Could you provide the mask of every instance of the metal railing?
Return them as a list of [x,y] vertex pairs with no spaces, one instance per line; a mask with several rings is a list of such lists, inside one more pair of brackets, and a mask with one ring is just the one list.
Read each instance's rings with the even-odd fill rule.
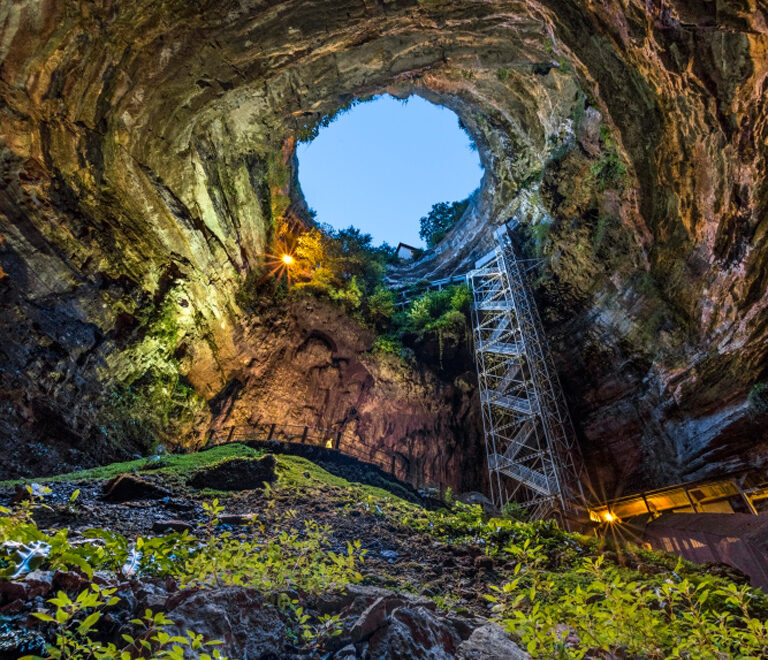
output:
[[465,273],[435,280],[422,279],[402,284],[395,289],[395,305],[400,308],[407,306],[411,301],[427,292],[431,290],[440,290],[452,285],[465,282],[466,277]]

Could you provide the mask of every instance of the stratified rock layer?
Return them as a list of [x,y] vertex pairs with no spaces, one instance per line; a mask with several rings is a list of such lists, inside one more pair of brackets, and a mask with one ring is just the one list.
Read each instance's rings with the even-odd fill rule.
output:
[[[0,432],[8,450],[0,460],[6,476],[142,451],[142,419],[169,434],[179,425],[202,438],[216,415],[205,402],[227,400],[235,376],[243,370],[237,336],[252,327],[234,297],[242,280],[267,251],[275,215],[303,207],[292,160],[294,136],[355,98],[379,92],[416,93],[456,110],[476,142],[486,171],[482,189],[464,219],[429,258],[401,276],[461,272],[490,245],[492,228],[514,215],[531,229],[529,248],[549,257],[549,275],[537,283],[537,292],[583,443],[600,488],[636,487],[760,465],[766,454],[766,423],[746,404],[749,391],[766,377],[768,209],[766,192],[768,21],[759,3],[686,0],[585,3],[574,0],[324,2],[320,0],[175,2],[89,3],[23,0],[0,7],[0,218],[2,397]],[[459,430],[456,421],[411,436],[411,421],[395,422],[393,430],[421,448],[476,442],[476,423]],[[409,417],[398,409],[371,407],[366,418],[370,434],[387,433],[388,420]],[[280,350],[322,352],[311,337],[289,334]],[[438,402],[447,383],[434,385],[426,400]],[[281,395],[290,400],[293,383],[283,382]],[[296,402],[307,383],[295,383]]]

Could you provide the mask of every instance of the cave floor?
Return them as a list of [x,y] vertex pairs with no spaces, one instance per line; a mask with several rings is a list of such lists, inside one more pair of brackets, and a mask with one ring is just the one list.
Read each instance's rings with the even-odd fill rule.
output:
[[[339,486],[319,484],[307,490],[289,488],[272,490],[268,495],[261,489],[227,493],[218,491],[196,492],[180,487],[171,488],[172,495],[158,499],[111,503],[102,500],[104,481],[93,482],[63,481],[48,484],[52,491],[46,499],[53,508],[35,511],[35,519],[39,527],[52,533],[63,528],[70,530],[70,538],[77,539],[88,529],[99,528],[119,532],[131,540],[156,534],[164,523],[173,523],[177,529],[202,527],[207,519],[202,505],[216,497],[224,508],[223,518],[254,514],[256,521],[285,531],[303,528],[305,521],[328,526],[334,551],[343,552],[349,542],[360,541],[367,552],[360,570],[364,577],[363,583],[430,596],[441,594],[456,594],[452,609],[487,615],[489,606],[482,596],[491,584],[498,584],[503,577],[479,545],[450,544],[419,533],[383,512],[366,498],[353,498]],[[248,538],[248,527],[223,523],[218,528]],[[0,491],[0,496],[7,504],[12,498],[14,489],[7,487]],[[75,489],[81,490],[75,507],[65,506]],[[144,477],[160,485],[168,485],[161,477]]]

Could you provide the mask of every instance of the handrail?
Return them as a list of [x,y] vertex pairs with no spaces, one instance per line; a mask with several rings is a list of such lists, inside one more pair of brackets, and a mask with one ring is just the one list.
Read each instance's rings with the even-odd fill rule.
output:
[[733,497],[740,497],[751,514],[758,515],[754,502],[768,497],[768,482],[745,487],[738,482],[737,478],[732,476],[718,479],[702,480],[687,483],[677,484],[614,498],[590,506],[590,517],[596,522],[611,521],[647,514],[655,514],[667,511],[682,509],[689,509],[696,513],[705,512],[713,503],[723,502]]

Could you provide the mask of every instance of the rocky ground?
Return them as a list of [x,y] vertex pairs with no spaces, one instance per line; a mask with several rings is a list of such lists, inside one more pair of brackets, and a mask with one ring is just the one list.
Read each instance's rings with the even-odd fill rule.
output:
[[[229,460],[230,492],[215,492],[224,507],[215,532],[246,538],[261,524],[282,530],[302,529],[306,521],[328,526],[331,550],[343,553],[348,543],[359,539],[366,556],[359,568],[362,580],[338,592],[319,595],[293,594],[313,620],[323,615],[338,616],[338,635],[302,644],[297,637],[297,620],[289,611],[275,606],[274,596],[255,588],[232,586],[182,588],[172,579],[139,579],[97,572],[95,580],[116,589],[123,599],[120,611],[105,618],[104,635],[125,631],[127,620],[148,608],[166,612],[178,630],[192,629],[213,639],[223,639],[222,653],[232,658],[332,657],[337,658],[503,658],[526,657],[499,626],[487,620],[489,605],[480,595],[500,579],[499,566],[478,545],[446,544],[396,521],[358,492],[345,491],[340,478],[318,483],[316,476],[328,474],[302,459],[292,459],[309,468],[296,473],[313,487],[301,490],[290,488],[240,488],[254,486]],[[157,460],[145,469],[108,479],[75,479],[50,483],[51,492],[43,498],[47,508],[38,508],[33,517],[40,528],[51,531],[68,529],[72,544],[84,541],[83,533],[94,527],[116,531],[132,540],[172,532],[201,530],[208,518],[202,504],[212,499],[212,492],[186,487],[183,476],[158,473]],[[89,584],[83,575],[69,571],[37,570],[20,579],[0,583],[0,615],[6,634],[0,633],[0,658],[14,658],[42,643],[43,631],[30,615],[62,588],[73,596]],[[199,470],[188,480],[204,488],[209,477],[225,481],[224,471],[216,467]],[[26,496],[24,486],[6,486],[1,493],[7,505]],[[265,463],[265,473],[255,478],[269,480],[275,461],[269,454],[263,460],[242,462]],[[69,503],[74,490],[80,490],[74,505]],[[362,465],[359,476],[364,478],[370,469]]]
[[[565,532],[548,523],[522,523],[448,500],[448,508],[401,483],[389,482],[372,466],[328,454],[317,458],[328,470],[304,458],[234,443],[195,454],[158,456],[55,477],[44,484],[3,482],[0,490],[0,560],[0,660],[31,653],[47,658],[45,643],[61,644],[66,629],[91,650],[95,644],[122,644],[123,634],[158,641],[160,633],[180,638],[194,630],[204,640],[221,640],[220,654],[233,659],[415,659],[606,658],[617,659],[664,658],[675,644],[686,653],[710,643],[717,653],[682,657],[728,658],[735,648],[757,649],[768,640],[768,596],[747,586],[743,575],[721,566],[697,566],[661,553]],[[130,655],[81,653],[61,656],[90,658],[181,657],[129,647]],[[149,609],[168,618],[144,626],[135,622]],[[119,598],[114,604],[77,605],[82,598]],[[98,610],[102,615],[83,633],[80,628]],[[203,649],[187,649],[187,657],[207,658]],[[743,611],[726,604],[739,597],[745,603]],[[36,554],[28,550],[41,541],[45,547]],[[45,616],[68,618],[61,626]]]

